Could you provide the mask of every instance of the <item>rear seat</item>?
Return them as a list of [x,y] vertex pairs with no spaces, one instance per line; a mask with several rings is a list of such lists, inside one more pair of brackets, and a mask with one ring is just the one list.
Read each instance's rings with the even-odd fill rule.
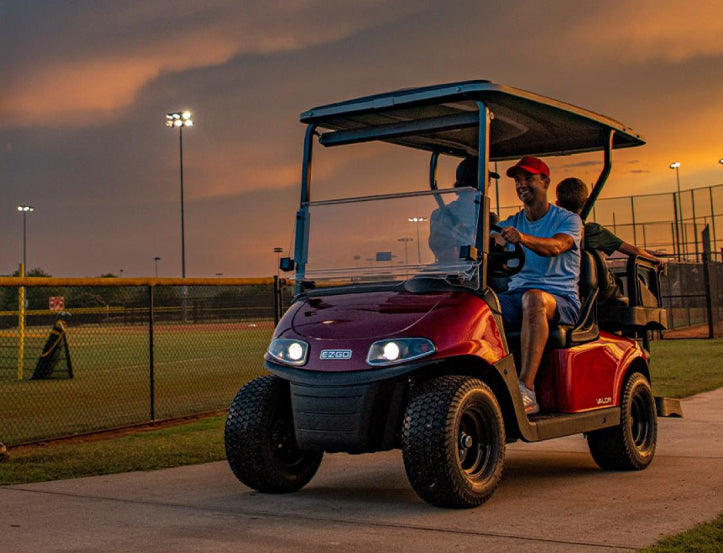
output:
[[[645,333],[652,330],[663,330],[667,328],[667,313],[662,307],[662,298],[660,283],[661,266],[645,258],[632,256],[628,259],[625,272],[619,276],[624,288],[623,293],[626,297],[614,298],[599,305],[599,323],[602,330],[638,333]],[[598,265],[605,262],[600,252],[595,252],[598,257]]]

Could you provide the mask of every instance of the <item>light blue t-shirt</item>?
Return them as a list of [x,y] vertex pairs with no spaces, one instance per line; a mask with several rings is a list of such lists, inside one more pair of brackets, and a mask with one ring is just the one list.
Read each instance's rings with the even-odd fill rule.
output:
[[499,223],[500,227],[513,226],[522,233],[541,238],[550,238],[559,233],[567,234],[573,238],[573,247],[560,255],[552,257],[540,256],[524,246],[525,262],[522,270],[511,278],[508,290],[523,289],[539,289],[571,299],[579,306],[578,285],[580,266],[580,248],[582,233],[582,225],[580,216],[550,203],[548,212],[540,219],[536,221],[528,220],[523,210]]

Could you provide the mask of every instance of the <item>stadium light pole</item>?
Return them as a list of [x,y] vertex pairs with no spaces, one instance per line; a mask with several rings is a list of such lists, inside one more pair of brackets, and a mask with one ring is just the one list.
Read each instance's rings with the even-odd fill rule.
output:
[[[181,260],[182,278],[186,278],[185,251],[185,227],[184,204],[184,189],[183,166],[183,150],[182,131],[184,127],[191,127],[194,123],[192,117],[192,113],[187,110],[169,113],[166,116],[166,126],[172,129],[178,128],[179,132],[179,153],[180,187],[181,227]],[[186,323],[187,317],[187,287],[183,286],[181,290],[182,310],[182,322]]]
[[414,222],[416,226],[417,241],[418,257],[418,264],[421,265],[421,253],[420,238],[419,223],[429,220],[425,217],[409,217],[408,220],[410,222]]
[[669,165],[669,169],[675,169],[676,173],[677,193],[675,221],[675,228],[677,247],[679,262],[681,259],[681,245],[680,238],[682,222],[682,215],[681,196],[679,173],[680,162],[676,161]]
[[184,111],[174,112],[166,114],[166,126],[172,129],[178,128],[179,132],[179,160],[180,178],[181,222],[181,259],[182,277],[186,278],[185,255],[185,228],[184,205],[184,186],[183,163],[183,150],[182,131],[184,127],[190,127],[194,124],[191,111],[186,110]]
[[29,205],[17,205],[17,210],[22,213],[23,217],[23,233],[22,250],[22,254],[23,274],[20,276],[25,276],[27,272],[26,257],[26,250],[27,218],[27,214],[34,211],[34,207]]
[[403,238],[398,238],[397,241],[403,243],[404,245],[404,264],[407,265],[408,263],[407,247],[407,243],[413,241],[413,238],[405,237],[401,237]]
[[158,278],[158,261],[162,259],[161,258],[157,256],[154,257],[155,269],[155,277]]

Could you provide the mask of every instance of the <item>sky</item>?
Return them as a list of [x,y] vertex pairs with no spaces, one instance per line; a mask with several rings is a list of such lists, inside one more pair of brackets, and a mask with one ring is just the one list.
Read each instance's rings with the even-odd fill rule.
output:
[[[157,262],[159,277],[178,277],[181,270],[179,158],[178,132],[164,127],[166,112],[192,109],[195,125],[183,133],[186,272],[188,277],[257,277],[276,273],[275,247],[290,248],[297,203],[304,129],[298,114],[314,106],[401,88],[476,79],[485,79],[548,96],[610,116],[642,134],[646,146],[614,153],[612,176],[602,196],[673,192],[677,184],[669,163],[679,161],[682,190],[723,183],[723,39],[723,0],[608,0],[604,3],[584,0],[264,0],[1,0],[0,5],[0,235],[0,275],[13,273],[22,258],[23,223],[17,205],[32,205],[36,210],[27,215],[27,265],[57,276],[153,276]],[[584,162],[576,166],[563,160],[552,164],[553,178],[576,175],[592,182],[594,175]],[[349,169],[349,159],[317,174],[322,181]],[[502,179],[501,205],[516,202],[512,186]],[[387,163],[381,154],[366,150],[363,164]]]

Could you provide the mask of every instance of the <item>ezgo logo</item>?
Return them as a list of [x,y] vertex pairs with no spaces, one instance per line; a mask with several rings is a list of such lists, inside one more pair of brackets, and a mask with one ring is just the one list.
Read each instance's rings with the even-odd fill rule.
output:
[[320,359],[325,360],[346,360],[351,359],[352,355],[352,350],[322,350],[320,354]]

